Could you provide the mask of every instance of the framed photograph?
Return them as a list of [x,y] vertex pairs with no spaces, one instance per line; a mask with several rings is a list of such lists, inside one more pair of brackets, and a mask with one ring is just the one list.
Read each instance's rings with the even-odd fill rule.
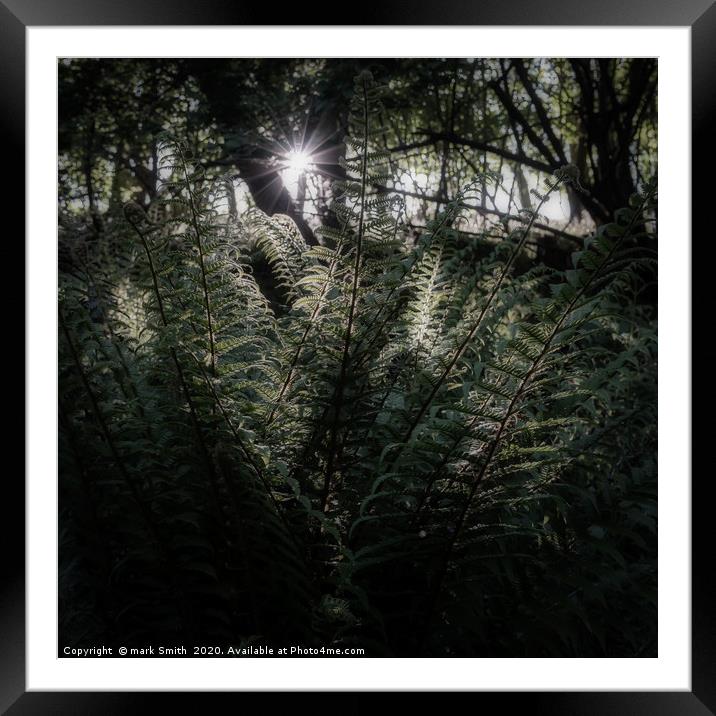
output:
[[[575,7],[564,2],[513,3],[467,11],[457,3],[411,14],[391,3],[356,25],[336,25],[330,12],[314,25],[290,10],[283,25],[265,24],[269,12],[217,4],[1,2],[8,207],[25,204],[26,481],[14,480],[9,503],[15,506],[1,612],[4,636],[2,708],[11,713],[124,712],[142,707],[136,692],[197,692],[307,692],[463,691],[553,713],[716,713],[713,595],[710,575],[709,479],[692,480],[692,447],[710,423],[691,417],[692,337],[709,325],[707,279],[691,269],[691,235],[703,234],[709,198],[716,12],[708,0],[672,7]],[[705,406],[715,392],[707,379],[697,392]]]

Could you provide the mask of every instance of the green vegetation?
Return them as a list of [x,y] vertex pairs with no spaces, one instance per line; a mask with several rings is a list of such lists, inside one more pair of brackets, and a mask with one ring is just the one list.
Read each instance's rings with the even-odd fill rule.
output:
[[[320,228],[293,204],[289,215],[264,211],[256,200],[240,205],[215,126],[199,136],[182,121],[153,133],[153,191],[128,194],[126,171],[104,172],[91,165],[82,180],[80,154],[67,153],[61,189],[59,310],[60,542],[60,642],[75,647],[97,643],[138,646],[175,640],[188,644],[363,647],[367,656],[647,656],[656,655],[656,312],[653,299],[656,259],[656,182],[636,177],[623,205],[585,234],[558,238],[565,261],[537,261],[534,242],[553,226],[541,213],[558,196],[590,206],[600,176],[560,157],[522,207],[490,211],[485,197],[513,194],[486,160],[456,187],[450,157],[437,173],[441,198],[419,228],[405,193],[394,192],[397,167],[385,137],[395,130],[396,91],[360,71],[348,103],[340,176],[322,206]],[[87,202],[71,193],[84,183]],[[109,193],[93,188],[101,175]]]

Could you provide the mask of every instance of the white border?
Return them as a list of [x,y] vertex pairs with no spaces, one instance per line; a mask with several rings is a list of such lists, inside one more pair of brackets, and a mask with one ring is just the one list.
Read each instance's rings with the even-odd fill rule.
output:
[[[307,27],[43,28],[27,28],[27,364],[27,690],[300,690],[421,689],[530,690],[690,690],[690,201],[690,28],[512,28]],[[654,659],[351,659],[350,665],[340,659],[184,659],[56,659],[57,605],[56,556],[57,541],[56,486],[56,58],[63,56],[206,56],[245,57],[416,56],[659,56],[660,263],[659,275],[660,335],[659,396],[659,657]]]

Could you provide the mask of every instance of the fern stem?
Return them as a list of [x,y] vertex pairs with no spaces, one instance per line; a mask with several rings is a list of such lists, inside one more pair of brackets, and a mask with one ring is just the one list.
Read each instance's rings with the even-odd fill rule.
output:
[[277,397],[274,401],[271,411],[264,426],[264,430],[268,428],[274,420],[275,414],[286,392],[291,384],[296,367],[311,330],[314,326],[322,307],[321,302],[328,291],[329,286],[329,282],[333,277],[334,272],[338,262],[335,257],[329,266],[328,275],[308,322],[299,342],[290,364],[288,372]]
[[[405,279],[420,262],[425,253],[432,245],[435,238],[453,216],[450,211],[445,211],[438,225],[431,232],[430,241],[425,241],[415,255],[414,259],[401,275],[401,281]],[[400,307],[394,307],[392,311],[387,313],[369,341],[365,351],[356,360],[355,367],[360,366],[369,358],[370,350],[381,335],[385,327],[398,313]],[[383,311],[389,304],[390,300],[397,289],[402,284],[398,283],[389,291],[386,299],[369,322],[371,326],[377,321]],[[357,336],[354,343],[353,352],[354,358],[367,336],[367,332]],[[312,437],[303,453],[302,463],[315,445],[317,438],[316,431]],[[368,384],[367,379],[356,396],[356,404],[364,397]],[[390,393],[390,388],[381,401],[381,407]],[[393,381],[393,386],[397,381],[400,375],[396,375]],[[379,411],[376,411],[373,422],[377,416]],[[323,414],[324,419],[328,409]],[[372,424],[366,430],[371,430]]]
[[352,332],[355,318],[360,277],[364,226],[365,204],[365,198],[367,179],[369,131],[370,127],[367,87],[364,80],[363,87],[363,139],[361,173],[360,208],[357,232],[351,296],[343,349],[341,365],[337,388],[333,403],[334,407],[334,413],[329,444],[327,462],[323,489],[321,497],[321,510],[325,511],[335,468],[339,425],[347,376]]
[[263,485],[278,515],[283,519],[282,511],[274,496],[273,491],[263,471],[240,436],[218,394],[204,368],[200,360],[192,354],[192,356],[197,364],[216,404],[222,416],[244,456]]
[[[208,473],[212,496],[217,511],[222,519],[221,531],[226,535],[223,517],[217,472],[205,441],[199,421],[197,411],[190,393],[183,369],[173,345],[170,352],[189,410],[192,423]],[[144,234],[131,219],[127,217],[130,224],[138,235],[144,248],[152,277],[155,292],[160,309],[160,314],[163,325],[167,327],[168,323],[160,291],[156,272],[148,243]],[[234,495],[233,485],[225,478],[233,504],[235,514],[239,522],[239,535],[243,540],[243,527],[239,510]],[[251,599],[254,622],[260,623],[252,595]],[[273,495],[269,490],[269,496],[273,500]],[[226,539],[227,545],[230,540]]]
[[[217,506],[220,504],[216,487],[216,475],[209,451],[202,432],[194,402],[190,393],[184,372],[173,345],[169,350],[181,387],[188,405],[192,424],[197,437],[198,443],[216,494]],[[151,252],[145,235],[130,217],[125,213],[128,221],[141,240],[148,263],[162,323],[165,328],[169,326],[159,285],[158,278]]]
[[[430,235],[430,241],[426,241],[422,246],[420,252],[416,252],[415,260],[402,272],[400,279],[390,290],[387,295],[385,300],[378,309],[369,324],[374,325],[378,320],[383,310],[388,306],[396,290],[403,285],[403,282],[420,262],[426,251],[432,244],[435,238],[453,216],[450,211],[446,210],[438,226],[434,228]],[[395,317],[399,310],[399,306],[392,309],[383,319],[374,332],[372,338],[370,339],[364,355],[367,359],[370,350],[381,335],[388,324]],[[367,333],[365,333],[356,340],[354,351],[356,354],[366,337]],[[357,364],[361,364],[363,360],[359,359]]]
[[408,442],[438,393],[451,373],[456,364],[472,341],[493,301],[497,295],[517,256],[524,245],[540,210],[550,195],[562,183],[559,178],[549,189],[541,199],[537,207],[532,213],[530,220],[517,245],[512,252],[499,277],[492,289],[476,320],[443,371],[411,422],[401,442],[405,444]]
[[[102,322],[109,335],[109,341],[117,357],[125,377],[126,383],[113,371],[116,382],[123,396],[127,402],[134,401],[137,418],[145,420],[145,412],[141,397],[121,348],[119,338],[107,316],[105,309],[101,307]],[[84,267],[87,283],[97,287],[98,284],[87,260]],[[151,441],[152,437],[151,423],[147,423],[145,427],[145,434]],[[101,345],[100,349],[107,360],[111,360],[109,355]],[[99,297],[97,302],[102,302]],[[128,391],[127,386],[132,390]]]
[[[444,453],[438,465],[430,474],[418,501],[415,512],[417,519],[425,506],[435,483],[438,480],[453,454],[457,449],[465,436],[470,434],[472,428],[480,417],[474,415],[467,423],[453,442],[452,446]],[[481,409],[485,408],[489,401],[488,397],[483,403]]]
[[71,356],[83,386],[91,404],[93,413],[112,456],[114,462],[119,472],[130,491],[133,500],[137,505],[151,535],[162,553],[166,556],[166,551],[156,529],[151,513],[147,507],[134,480],[130,476],[116,446],[94,391],[90,384],[75,346],[61,311],[58,312],[59,323],[70,351]]
[[198,212],[194,200],[194,193],[190,185],[188,169],[181,147],[177,147],[185,179],[185,183],[188,194],[188,201],[190,209],[192,226],[194,230],[198,252],[207,322],[208,335],[210,348],[210,354],[212,374],[216,375],[216,359],[213,326],[208,285],[201,234],[198,218]]
[[453,551],[461,532],[476,493],[486,475],[508,422],[513,415],[517,403],[524,394],[530,382],[549,351],[552,343],[578,302],[585,294],[602,270],[609,262],[622,242],[629,234],[636,223],[637,217],[640,217],[648,199],[648,195],[642,201],[640,208],[634,214],[623,234],[616,240],[599,265],[592,273],[588,279],[572,297],[545,341],[543,347],[522,379],[505,412],[478,473],[472,482],[468,495],[458,516],[453,533],[446,547],[436,582],[432,592],[422,631],[424,641],[447,574]]
[[151,511],[143,499],[138,488],[130,476],[111,435],[108,425],[101,410],[97,399],[89,383],[63,317],[60,310],[59,320],[73,359],[86,392],[90,400],[93,412],[109,448],[115,463],[123,479],[126,484],[152,539],[156,546],[161,560],[170,569],[169,578],[175,597],[179,599],[179,613],[192,634],[190,616],[186,609],[186,592],[178,585],[176,577],[177,568],[176,563],[164,542],[154,521]]
[[[296,368],[306,341],[320,309],[320,303],[315,306],[311,316],[309,322],[304,331],[291,361],[288,372],[277,397],[274,401],[271,411],[266,421],[264,429],[268,428],[274,420],[275,414],[282,400],[292,381],[293,375]],[[325,286],[323,292],[321,299],[325,293]]]

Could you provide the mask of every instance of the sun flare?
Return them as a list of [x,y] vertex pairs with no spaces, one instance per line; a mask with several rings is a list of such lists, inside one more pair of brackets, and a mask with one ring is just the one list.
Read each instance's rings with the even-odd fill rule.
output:
[[297,150],[293,150],[287,155],[286,162],[287,168],[294,172],[299,173],[305,172],[312,164],[312,158],[308,153]]

